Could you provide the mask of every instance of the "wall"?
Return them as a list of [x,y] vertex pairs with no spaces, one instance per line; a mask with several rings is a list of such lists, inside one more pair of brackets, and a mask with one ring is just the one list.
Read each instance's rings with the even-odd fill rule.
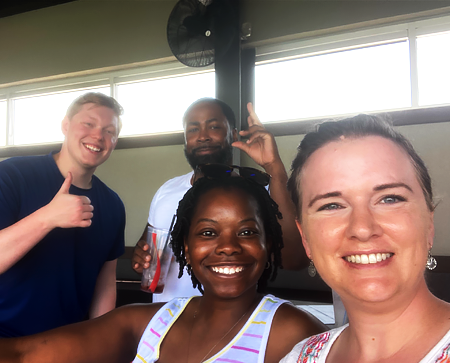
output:
[[[145,61],[173,56],[166,40],[166,26],[169,15],[176,2],[175,0],[77,0],[69,3],[33,11],[0,19],[0,85],[5,83],[72,72]],[[365,0],[349,1],[304,1],[282,0],[242,0],[242,20],[252,23],[252,37],[248,40],[255,42],[270,38],[346,25],[360,22],[418,12],[450,6],[450,1],[369,1]]]
[[123,149],[114,151],[108,161],[97,169],[96,175],[100,177],[109,186],[118,193],[124,202],[127,214],[126,229],[126,244],[130,246],[134,246],[141,235],[147,222],[149,207],[153,196],[161,185],[170,178],[187,173],[191,170],[184,157],[183,146],[177,145],[175,146],[169,146],[127,149]]
[[[0,19],[0,85],[16,81],[144,61],[171,56],[165,33],[167,19],[176,0],[79,0],[70,3]],[[243,0],[242,19],[252,23],[252,42],[259,42],[271,38],[335,27],[361,22],[450,6],[450,1],[321,1]],[[134,245],[145,226],[150,202],[158,187],[167,179],[188,172],[189,167],[184,158],[182,145],[119,150],[113,153],[109,161],[98,169],[97,175],[118,192],[124,201],[127,211],[126,243],[130,246]],[[450,244],[446,243],[446,236],[450,235],[450,207],[448,199],[450,192],[450,167],[448,163],[450,123],[401,127],[401,131],[413,139],[414,144],[429,166],[434,180],[436,195],[442,201],[436,211],[436,254],[450,255]],[[288,168],[302,135],[277,137],[282,159]],[[244,156],[243,163],[250,163]]]
[[0,19],[0,84],[27,79],[124,64],[172,56],[171,52],[166,40],[166,23],[176,0],[113,0],[109,1],[97,0],[80,0],[72,2]]
[[281,37],[293,34],[312,32],[330,28],[342,27],[352,24],[400,16],[450,6],[450,1],[376,1],[371,0],[337,1],[301,1],[283,0],[279,1],[269,0],[244,0],[242,8],[242,21],[252,23],[252,35],[249,41],[257,43],[267,39]]

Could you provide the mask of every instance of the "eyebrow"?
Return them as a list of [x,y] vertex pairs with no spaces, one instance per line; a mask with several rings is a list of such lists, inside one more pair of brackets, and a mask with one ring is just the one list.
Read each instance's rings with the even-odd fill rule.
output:
[[311,207],[317,200],[324,199],[332,197],[337,197],[342,196],[342,193],[337,191],[333,192],[322,194],[316,196],[309,202],[308,207]]
[[209,218],[202,218],[198,220],[197,219],[196,224],[203,222],[210,222],[218,224],[216,223],[218,222],[214,220]]
[[[202,218],[198,220],[197,219],[196,224],[203,222],[208,222],[215,223],[215,224],[219,223],[218,221],[208,218]],[[239,221],[239,223],[243,223],[251,221],[256,222],[258,221],[255,218],[251,217],[243,220]]]
[[[193,125],[198,125],[201,123],[198,121],[188,121],[187,123],[186,121],[186,126]],[[204,122],[209,123],[214,122],[219,120],[216,118],[212,118],[210,119],[209,119]]]
[[[376,191],[380,191],[393,188],[404,188],[412,192],[413,192],[411,187],[404,183],[399,182],[401,183],[392,183],[382,184],[374,187],[373,190]],[[336,192],[331,192],[323,194],[318,195],[316,196],[309,202],[308,207],[310,207],[317,201],[321,199],[324,199],[334,197],[338,197],[342,196],[342,192],[334,191]]]
[[394,183],[382,184],[375,187],[374,186],[374,191],[381,191],[386,189],[395,188],[404,188],[410,191],[411,192],[413,192],[412,188],[406,184],[401,182],[397,183]]

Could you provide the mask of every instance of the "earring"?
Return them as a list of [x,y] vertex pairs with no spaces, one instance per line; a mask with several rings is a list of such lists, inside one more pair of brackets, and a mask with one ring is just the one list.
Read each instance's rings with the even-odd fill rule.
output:
[[192,269],[191,265],[188,263],[187,262],[186,267],[188,275],[191,275]]
[[309,276],[314,277],[317,273],[316,267],[315,266],[313,260],[310,260],[310,265],[308,267],[308,272]]
[[431,254],[431,248],[428,252],[428,256],[427,260],[426,267],[428,270],[433,270],[435,269],[437,265],[437,261],[436,260]]
[[265,268],[266,270],[270,269],[271,265],[271,264],[268,260],[266,263],[266,267]]

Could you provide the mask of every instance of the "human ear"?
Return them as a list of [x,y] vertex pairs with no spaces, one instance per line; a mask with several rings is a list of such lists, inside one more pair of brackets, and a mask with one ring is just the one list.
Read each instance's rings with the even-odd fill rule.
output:
[[238,133],[236,128],[235,127],[232,131],[232,142],[238,141]]
[[69,119],[67,116],[65,116],[62,121],[61,126],[62,133],[63,133],[65,137],[67,134],[67,132],[69,125],[70,120]]
[[299,220],[297,219],[296,218],[295,222],[301,236],[303,246],[309,259],[312,259],[311,249],[305,234],[302,226]]

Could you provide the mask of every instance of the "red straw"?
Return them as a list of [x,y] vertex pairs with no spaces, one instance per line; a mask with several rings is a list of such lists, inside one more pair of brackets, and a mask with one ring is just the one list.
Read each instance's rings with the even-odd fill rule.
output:
[[156,233],[152,233],[152,238],[156,253],[157,262],[157,266],[155,274],[152,282],[149,288],[153,294],[157,286],[160,276],[161,269],[159,255],[156,243],[156,239],[157,235]]

